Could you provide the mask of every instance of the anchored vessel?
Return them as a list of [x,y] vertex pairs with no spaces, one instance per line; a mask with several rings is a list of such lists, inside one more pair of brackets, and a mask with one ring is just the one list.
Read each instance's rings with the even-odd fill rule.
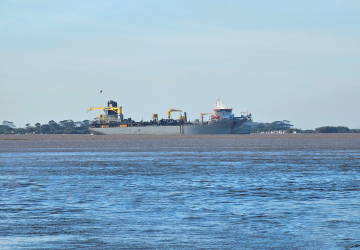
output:
[[[122,134],[247,134],[251,132],[247,129],[240,129],[240,126],[245,122],[251,119],[251,115],[247,111],[242,113],[240,117],[235,117],[232,113],[232,108],[227,108],[217,97],[212,113],[201,113],[200,118],[191,122],[187,120],[186,111],[182,115],[182,110],[176,109],[169,109],[166,113],[166,119],[158,119],[158,114],[154,113],[152,116],[152,120],[136,122],[130,118],[124,119],[122,111],[122,106],[117,107],[117,102],[110,100],[108,103],[107,107],[92,107],[88,109],[88,111],[96,109],[104,110],[105,114],[100,114],[97,120],[91,124],[89,130],[91,134],[117,135]],[[178,119],[172,119],[171,114],[174,112],[180,112],[180,115]],[[211,115],[209,121],[204,121],[204,115]]]

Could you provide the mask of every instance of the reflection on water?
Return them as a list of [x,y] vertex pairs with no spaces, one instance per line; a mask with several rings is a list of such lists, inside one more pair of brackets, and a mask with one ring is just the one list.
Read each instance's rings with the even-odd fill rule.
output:
[[360,150],[360,135],[353,134],[333,135],[296,135],[133,136],[101,136],[79,135],[74,136],[52,135],[0,136],[0,249],[76,249],[80,248],[117,249],[155,249],[170,248],[239,249],[243,248],[258,249],[341,249],[360,248]]

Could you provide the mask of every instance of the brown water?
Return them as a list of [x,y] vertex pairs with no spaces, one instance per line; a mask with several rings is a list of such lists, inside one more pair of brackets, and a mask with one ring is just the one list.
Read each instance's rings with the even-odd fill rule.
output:
[[360,134],[296,134],[274,135],[253,134],[249,135],[143,136],[138,135],[108,136],[73,135],[0,135],[0,249],[120,249],[202,248],[207,249],[343,249],[360,248]]

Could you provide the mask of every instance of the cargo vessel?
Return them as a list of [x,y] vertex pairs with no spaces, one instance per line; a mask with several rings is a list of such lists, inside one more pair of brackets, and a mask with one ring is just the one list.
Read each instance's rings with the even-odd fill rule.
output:
[[[178,109],[169,109],[166,113],[166,119],[158,119],[158,114],[156,113],[152,114],[152,120],[148,121],[142,121],[136,122],[130,118],[124,119],[124,116],[122,112],[122,106],[118,107],[116,102],[112,100],[109,101],[107,107],[92,107],[87,110],[103,110],[105,114],[100,114],[96,121],[92,122],[89,129],[91,134],[106,135],[139,134],[146,134],[150,135],[155,134],[211,134],[250,134],[250,129],[241,129],[240,126],[245,122],[251,120],[251,115],[247,111],[241,113],[241,116],[236,117],[232,112],[232,108],[227,108],[219,98],[217,98],[212,113],[200,113],[200,119],[196,119],[193,121],[188,120],[186,112],[182,114],[182,110]],[[180,112],[179,119],[173,119],[171,114],[175,112]],[[209,121],[204,121],[204,116],[210,115]]]

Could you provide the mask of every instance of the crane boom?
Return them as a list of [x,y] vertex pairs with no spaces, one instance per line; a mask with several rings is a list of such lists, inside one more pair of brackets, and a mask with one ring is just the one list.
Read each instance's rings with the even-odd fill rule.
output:
[[108,110],[116,112],[118,114],[122,114],[122,106],[118,107],[91,107],[86,111],[97,110]]
[[[105,113],[106,109],[108,111],[112,111],[116,113],[118,117],[118,118],[121,122],[123,121],[122,106],[118,107],[91,107],[86,111],[97,110],[103,110]],[[103,117],[104,116],[100,114],[99,117],[99,123],[103,123],[105,121]]]
[[174,109],[169,109],[166,113],[168,119],[170,119],[171,113],[174,112],[180,112],[180,116],[181,118],[181,114],[182,110]]
[[240,112],[242,113],[246,113],[248,117],[249,113],[247,109],[246,111]]
[[213,115],[216,113],[212,112],[210,113],[200,113],[201,119],[201,123],[203,123],[203,116],[206,115]]

